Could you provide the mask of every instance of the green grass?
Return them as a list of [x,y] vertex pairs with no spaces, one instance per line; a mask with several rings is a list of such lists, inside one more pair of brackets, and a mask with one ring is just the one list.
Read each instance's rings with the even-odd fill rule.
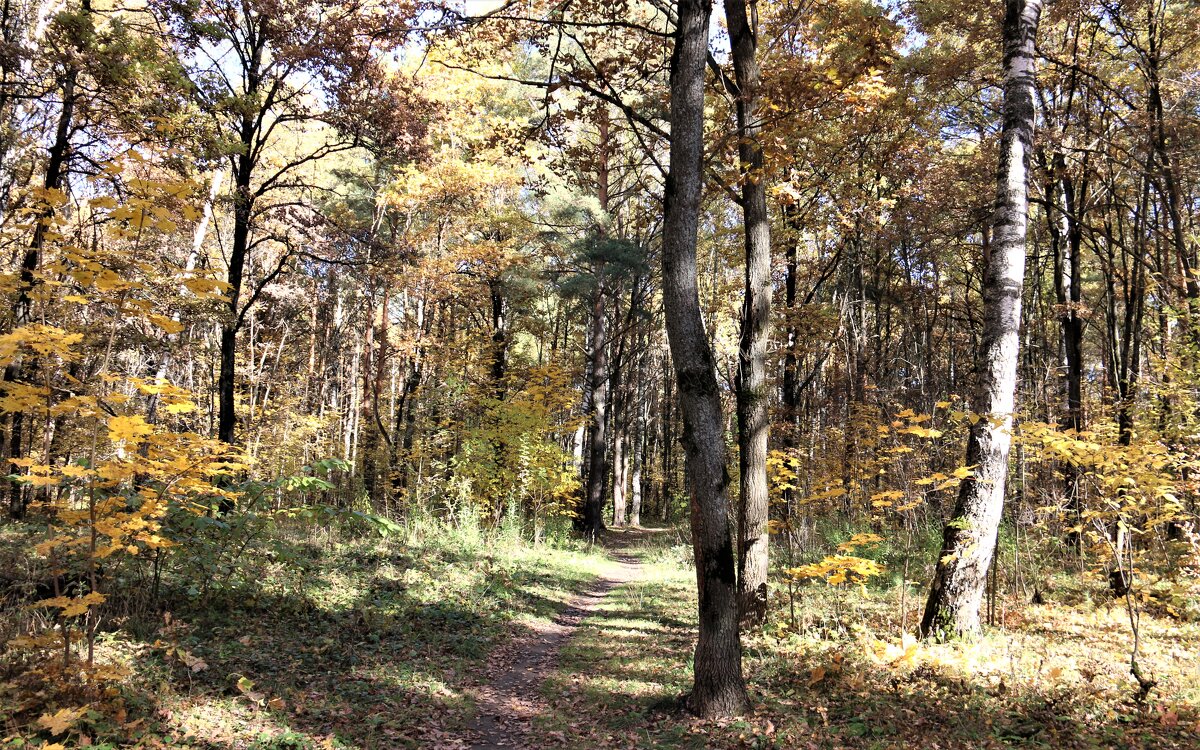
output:
[[[1143,618],[1143,662],[1161,682],[1148,706],[1132,705],[1133,685],[1127,673],[1128,626],[1120,607],[1031,606],[1010,597],[1001,604],[1004,628],[991,630],[972,644],[924,645],[902,638],[899,586],[839,591],[822,583],[799,586],[796,629],[788,624],[786,601],[777,591],[769,625],[743,637],[744,665],[754,710],[738,720],[705,723],[683,713],[679,700],[690,687],[695,615],[694,573],[678,563],[688,555],[685,547],[644,551],[646,576],[611,593],[603,608],[585,621],[544,689],[554,711],[541,721],[550,745],[562,747],[729,748],[897,748],[938,746],[943,748],[1016,747],[1073,748],[1104,747],[1188,748],[1200,741],[1200,672],[1194,658],[1200,639],[1198,626],[1148,615]],[[906,598],[908,627],[913,627],[920,592],[910,588]]]
[[[716,722],[695,720],[680,709],[690,684],[695,632],[695,579],[690,550],[677,533],[617,534],[642,562],[642,578],[614,589],[566,643],[543,688],[549,710],[536,721],[542,746],[574,748],[896,748],[937,745],[943,748],[1192,748],[1200,741],[1200,624],[1173,619],[1149,604],[1142,620],[1143,669],[1159,681],[1147,705],[1135,705],[1127,666],[1129,627],[1123,608],[1105,594],[1103,580],[1064,575],[1045,606],[1016,593],[1001,597],[997,609],[1000,625],[972,644],[917,645],[901,636],[914,625],[923,589],[888,578],[864,590],[807,582],[796,587],[796,621],[776,578],[769,624],[743,637],[744,665],[754,710],[740,719]],[[552,617],[612,563],[604,555],[574,545],[530,547],[516,537],[415,522],[391,537],[298,535],[271,542],[305,564],[301,572],[263,559],[264,576],[196,598],[188,581],[169,577],[161,605],[171,613],[115,619],[101,640],[100,657],[126,664],[132,674],[64,736],[52,737],[35,725],[38,715],[71,704],[69,695],[36,694],[36,682],[14,678],[12,654],[0,656],[0,719],[6,727],[0,748],[38,747],[47,740],[98,747],[189,747],[195,750],[450,747],[475,714],[471,690],[486,678],[487,657],[533,621]]]
[[[488,655],[533,619],[552,617],[577,592],[587,587],[608,560],[580,547],[529,546],[516,540],[428,524],[389,538],[301,536],[287,540],[308,563],[297,585],[294,573],[263,565],[268,573],[257,581],[191,599],[182,580],[167,587],[161,607],[171,612],[103,635],[99,657],[124,664],[132,673],[103,713],[74,726],[67,743],[110,741],[121,747],[170,739],[174,748],[428,747],[444,734],[461,728],[474,713],[468,689],[482,678]],[[0,689],[0,716],[9,726],[0,748],[17,747],[18,739],[52,739],[33,724],[43,707],[29,712],[30,697],[11,684]],[[193,672],[185,662],[204,665]]]

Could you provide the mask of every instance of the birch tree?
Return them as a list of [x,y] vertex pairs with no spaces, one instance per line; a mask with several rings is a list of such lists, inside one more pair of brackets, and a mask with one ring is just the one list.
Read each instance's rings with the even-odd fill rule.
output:
[[995,547],[1003,506],[1014,412],[1028,213],[1027,177],[1034,136],[1034,42],[1043,0],[1007,0],[1003,31],[1003,66],[1004,104],[991,255],[987,257],[983,292],[984,321],[977,363],[976,391],[972,407],[978,416],[970,430],[965,461],[974,474],[962,482],[956,506],[944,530],[942,548],[919,631],[923,637],[967,636],[980,630],[980,605]]

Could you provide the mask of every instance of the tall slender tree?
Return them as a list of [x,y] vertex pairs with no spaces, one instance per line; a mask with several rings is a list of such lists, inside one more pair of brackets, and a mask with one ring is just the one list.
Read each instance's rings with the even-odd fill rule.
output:
[[[236,443],[236,378],[237,340],[249,312],[267,284],[277,278],[293,255],[286,237],[262,231],[269,215],[285,201],[276,197],[287,191],[301,194],[312,186],[303,169],[337,153],[368,147],[392,157],[403,157],[417,150],[425,121],[414,114],[414,96],[397,76],[388,74],[377,57],[402,40],[412,8],[402,3],[386,9],[350,3],[315,6],[291,0],[204,0],[194,3],[157,0],[151,5],[170,30],[180,59],[189,59],[196,105],[209,116],[226,150],[232,177],[232,231],[226,265],[228,308],[220,326],[217,437],[228,443]],[[316,144],[280,160],[275,153],[281,141],[306,129],[317,134]],[[287,250],[261,266],[247,289],[248,266],[252,267],[256,248],[280,240]]]
[[704,72],[708,55],[708,34],[711,11],[710,0],[680,0],[671,66],[670,99],[671,148],[664,192],[663,253],[663,295],[666,326],[684,422],[683,436],[699,603],[699,632],[694,661],[694,685],[689,700],[690,709],[704,718],[735,715],[746,709],[747,699],[742,673],[733,536],[729,516],[728,475],[724,445],[725,429],[713,355],[700,309],[696,258],[704,153]]
[[969,433],[966,460],[974,475],[963,481],[953,515],[944,528],[942,548],[919,631],[922,636],[944,637],[970,635],[980,629],[979,611],[1003,511],[1015,398],[1028,214],[1027,177],[1034,138],[1035,37],[1042,10],[1043,0],[1007,0],[1003,29],[1003,113],[992,244],[985,271],[983,293],[984,319],[977,363],[977,379],[972,409],[979,415]]
[[726,0],[725,9],[737,89],[736,110],[745,254],[744,297],[741,315],[736,388],[740,481],[738,509],[738,581],[740,617],[746,622],[761,622],[766,618],[769,534],[767,528],[769,505],[767,462],[769,423],[769,396],[766,383],[766,357],[770,331],[771,297],[771,241],[762,148],[759,138],[763,127],[758,112],[759,67],[757,59],[757,32],[747,12],[746,0]]

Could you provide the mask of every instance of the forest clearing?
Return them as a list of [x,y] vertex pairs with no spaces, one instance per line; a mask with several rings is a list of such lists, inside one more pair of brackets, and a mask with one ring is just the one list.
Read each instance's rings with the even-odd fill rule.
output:
[[0,10],[0,750],[156,748],[299,750],[378,748],[1198,748],[1200,741],[1200,15],[1187,0],[106,0],[8,0]]

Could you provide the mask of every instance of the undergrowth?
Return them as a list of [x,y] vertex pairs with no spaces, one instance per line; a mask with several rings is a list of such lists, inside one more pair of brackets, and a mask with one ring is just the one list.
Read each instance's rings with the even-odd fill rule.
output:
[[[491,533],[470,525],[450,525],[428,518],[413,518],[382,535],[335,527],[313,530],[277,526],[270,537],[257,540],[251,555],[262,575],[232,578],[223,587],[204,587],[178,574],[165,575],[153,600],[145,592],[123,591],[123,600],[137,603],[106,623],[96,658],[123,666],[128,677],[102,692],[55,690],[10,651],[4,652],[0,708],[4,748],[39,747],[50,742],[69,746],[232,748],[427,747],[468,720],[474,711],[468,689],[479,682],[486,656],[531,618],[548,618],[592,580],[601,555],[558,536],[536,547],[523,541],[520,529],[506,528]],[[19,632],[33,613],[17,605],[3,612],[6,633]],[[65,709],[72,720],[62,732],[49,720]]]

